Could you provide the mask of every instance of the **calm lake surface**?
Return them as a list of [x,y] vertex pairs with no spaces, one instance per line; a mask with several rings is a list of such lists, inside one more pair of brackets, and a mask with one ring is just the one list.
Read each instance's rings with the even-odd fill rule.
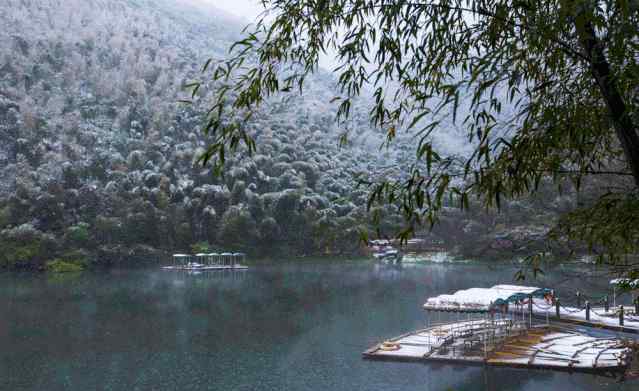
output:
[[[527,370],[363,361],[360,353],[380,340],[425,326],[428,315],[419,308],[428,296],[465,288],[511,282],[516,268],[508,265],[490,266],[481,263],[407,265],[401,268],[385,267],[366,262],[317,262],[303,261],[254,267],[246,272],[209,272],[198,274],[163,271],[157,268],[105,271],[78,275],[0,274],[0,389],[7,390],[441,390],[484,390],[597,389],[624,390],[639,389],[639,382],[617,383],[612,379],[586,375]],[[557,287],[561,297],[568,297],[576,288],[603,295],[607,286],[584,279],[566,279],[565,273],[556,272],[533,284]]]

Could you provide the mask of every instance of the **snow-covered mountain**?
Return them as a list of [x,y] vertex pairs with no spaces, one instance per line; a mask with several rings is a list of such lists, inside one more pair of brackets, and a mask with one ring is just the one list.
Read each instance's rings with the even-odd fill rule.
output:
[[[364,191],[355,189],[352,172],[395,160],[394,151],[371,154],[358,146],[340,149],[330,101],[332,80],[326,73],[312,79],[307,94],[278,98],[268,103],[254,121],[251,129],[258,142],[258,154],[252,160],[239,156],[229,159],[226,177],[214,178],[208,170],[193,163],[208,141],[199,132],[207,93],[214,92],[214,86],[201,94],[202,107],[179,104],[184,84],[201,77],[200,68],[207,58],[223,56],[244,25],[226,14],[200,2],[178,0],[7,0],[0,3],[0,131],[0,227],[6,265],[38,264],[54,258],[70,259],[83,258],[111,261],[129,253],[150,252],[152,248],[186,252],[193,243],[206,242],[212,247],[302,254],[352,251],[357,248],[357,227],[367,222]],[[354,116],[354,145],[365,145],[366,115]]]
[[[360,171],[402,174],[414,158],[414,139],[401,133],[393,149],[380,149],[380,131],[370,128],[365,98],[356,103],[351,121],[339,128],[334,121],[336,107],[329,102],[336,94],[334,77],[322,71],[310,78],[305,95],[291,94],[271,99],[255,116],[249,130],[257,140],[258,150],[252,160],[240,154],[229,158],[223,179],[214,177],[209,170],[194,163],[209,141],[199,132],[214,84],[201,89],[196,106],[177,103],[187,94],[182,87],[194,79],[207,79],[200,71],[206,59],[223,57],[246,23],[212,7],[209,2],[192,0],[3,0],[0,7],[0,145],[0,265],[11,267],[39,267],[54,259],[73,264],[106,263],[172,251],[191,251],[191,247],[236,250],[262,255],[348,253],[358,251],[358,230],[371,224],[366,208],[367,190],[356,187],[353,174]],[[456,241],[463,235],[482,238],[504,219],[479,215],[472,217],[447,212],[439,231]],[[466,145],[452,122],[434,141],[448,153],[463,153]],[[385,208],[382,231],[394,234],[401,222],[398,216]],[[338,140],[345,127],[350,130],[349,145],[340,149]]]

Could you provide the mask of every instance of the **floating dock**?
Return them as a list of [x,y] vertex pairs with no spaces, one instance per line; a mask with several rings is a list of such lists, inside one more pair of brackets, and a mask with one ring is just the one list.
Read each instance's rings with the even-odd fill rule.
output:
[[[366,359],[403,361],[446,362],[450,363],[593,372],[605,374],[613,374],[626,371],[637,349],[637,343],[615,338],[598,338],[554,325],[533,325],[533,318],[545,316],[549,321],[549,310],[555,308],[563,321],[569,313],[574,319],[577,312],[560,308],[551,289],[512,285],[497,285],[490,288],[473,288],[428,298],[422,308],[431,312],[453,312],[466,314],[468,320],[436,325],[385,341],[362,353]],[[592,320],[589,306],[587,320]],[[624,320],[622,311],[620,318],[623,325]]]
[[596,338],[547,326],[526,328],[506,320],[492,322],[481,320],[460,322],[439,325],[405,334],[376,345],[363,353],[364,358],[375,360],[425,362],[445,362],[462,364],[519,367],[543,369],[594,372],[617,372],[625,370],[630,362],[632,349],[619,339]]
[[165,270],[202,271],[229,270],[245,270],[249,268],[241,264],[247,256],[243,253],[199,253],[194,255],[186,254],[174,254],[172,258],[172,265],[161,267]]

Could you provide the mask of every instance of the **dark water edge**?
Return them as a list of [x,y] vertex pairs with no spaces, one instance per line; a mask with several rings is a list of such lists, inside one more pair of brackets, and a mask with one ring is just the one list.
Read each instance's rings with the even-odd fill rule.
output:
[[[420,307],[427,296],[475,286],[487,286],[511,281],[518,267],[508,264],[462,263],[407,265],[401,268],[385,267],[368,262],[313,260],[294,262],[279,259],[257,264],[247,272],[219,272],[192,274],[161,271],[156,266],[143,269],[115,269],[73,274],[3,273],[0,278],[0,388],[4,390],[159,390],[487,390],[594,389],[624,390],[639,389],[639,381],[618,383],[611,379],[590,375],[513,369],[375,362],[361,360],[361,352],[378,341],[424,326],[429,319]],[[607,289],[606,280],[581,278],[590,266],[558,267],[535,284],[555,287],[566,298],[576,289],[599,294]]]

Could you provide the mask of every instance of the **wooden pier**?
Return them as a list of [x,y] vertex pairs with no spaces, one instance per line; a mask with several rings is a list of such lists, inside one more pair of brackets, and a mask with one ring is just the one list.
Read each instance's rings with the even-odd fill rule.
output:
[[[629,363],[632,349],[626,346],[618,339],[595,338],[577,333],[546,326],[527,328],[503,319],[489,325],[487,320],[459,322],[439,325],[405,334],[376,345],[363,353],[364,358],[375,360],[424,362],[442,362],[477,365],[502,366],[589,372],[616,372],[625,370]],[[500,334],[496,339],[494,333]]]

